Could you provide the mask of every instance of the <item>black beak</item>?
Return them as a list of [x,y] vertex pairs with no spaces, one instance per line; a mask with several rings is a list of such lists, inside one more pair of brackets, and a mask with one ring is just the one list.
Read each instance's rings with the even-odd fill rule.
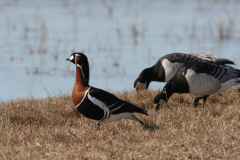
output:
[[67,57],[66,61],[70,61],[69,57],[68,59]]

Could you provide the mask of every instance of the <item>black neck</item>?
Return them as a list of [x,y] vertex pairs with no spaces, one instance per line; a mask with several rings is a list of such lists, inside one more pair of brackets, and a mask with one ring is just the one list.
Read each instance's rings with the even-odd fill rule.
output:
[[171,97],[174,92],[173,92],[172,88],[165,85],[165,86],[162,91],[165,95],[167,101],[168,101],[170,97]]
[[165,82],[165,72],[163,66],[159,64],[160,65],[153,65],[155,66],[151,67],[152,73],[151,77],[153,80],[151,81],[164,82]]

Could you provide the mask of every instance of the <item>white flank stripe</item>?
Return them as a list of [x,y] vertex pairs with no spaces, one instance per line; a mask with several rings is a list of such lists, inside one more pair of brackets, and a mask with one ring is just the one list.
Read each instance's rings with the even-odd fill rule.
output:
[[184,64],[180,63],[171,63],[168,59],[164,59],[162,62],[162,65],[165,71],[165,82],[168,82],[172,77],[173,79],[173,77],[176,73],[179,68]]
[[82,102],[85,98],[91,87],[90,86],[86,92],[85,92],[84,96],[80,102],[80,103],[76,105],[76,107],[77,109],[79,105],[80,106]]
[[111,122],[112,122],[120,120],[124,118],[129,119],[135,120],[139,121],[134,117],[133,117],[131,113],[125,112],[123,113],[122,113],[114,115],[110,115],[109,119],[108,119],[103,122],[108,122],[106,123]]
[[120,108],[125,104],[123,102],[123,104],[116,108],[110,111],[112,111],[112,112]]
[[[97,105],[98,106],[102,109],[104,110],[104,114],[103,119],[102,118],[99,122],[105,119],[104,118],[104,117],[107,118],[109,117],[110,112],[108,108],[105,103],[94,97],[92,97],[89,93],[88,96],[89,100],[91,100],[93,104]],[[107,117],[106,115],[107,113]]]
[[117,104],[119,101],[115,103],[107,107],[110,108]]

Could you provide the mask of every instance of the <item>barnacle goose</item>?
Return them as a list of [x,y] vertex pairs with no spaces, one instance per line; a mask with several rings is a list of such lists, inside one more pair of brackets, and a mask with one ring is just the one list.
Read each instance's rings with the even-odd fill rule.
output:
[[229,64],[234,64],[234,62],[227,59],[219,59],[215,58],[209,54],[205,53],[188,54],[180,53],[174,53],[163,56],[159,59],[156,64],[149,68],[144,69],[140,74],[138,78],[135,80],[134,85],[134,89],[137,90],[141,90],[146,89],[148,88],[151,81],[163,82],[167,82],[174,76],[177,71],[183,64],[187,63],[205,61],[210,61],[220,65]]
[[154,105],[155,103],[158,110],[160,105],[166,104],[173,93],[189,93],[195,95],[201,95],[195,98],[192,105],[196,107],[200,99],[203,99],[203,106],[209,96],[213,94],[226,91],[233,86],[240,85],[240,70],[234,68],[229,66],[225,66],[207,62],[199,62],[195,63],[187,63],[180,67],[179,69],[172,79],[167,82],[163,89],[154,99]]

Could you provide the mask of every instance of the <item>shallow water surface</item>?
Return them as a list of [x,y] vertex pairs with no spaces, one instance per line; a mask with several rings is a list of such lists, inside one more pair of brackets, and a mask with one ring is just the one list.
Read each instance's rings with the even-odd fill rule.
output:
[[[12,0],[0,2],[0,24],[1,28],[0,32],[1,40],[0,76],[1,80],[0,87],[0,100],[7,101],[11,99],[24,98],[31,96],[38,98],[57,95],[62,92],[66,92],[71,93],[75,76],[75,66],[70,63],[70,74],[66,74],[68,63],[64,60],[69,57],[71,53],[76,51],[83,52],[88,56],[90,65],[90,85],[106,90],[115,91],[132,90],[134,81],[142,70],[147,67],[154,65],[161,56],[174,52],[192,53],[201,52],[209,53],[216,57],[227,58],[236,62],[235,67],[240,68],[240,21],[239,17],[240,13],[240,2],[236,1],[230,2],[209,0],[211,1],[186,1],[182,0],[162,1],[135,0],[111,1],[104,0],[100,1],[94,0],[87,1],[67,0],[49,1],[45,0],[39,1],[35,0],[31,1],[25,0],[18,1]],[[154,89],[158,89],[163,87],[164,83],[159,83],[154,82],[149,85]]]

